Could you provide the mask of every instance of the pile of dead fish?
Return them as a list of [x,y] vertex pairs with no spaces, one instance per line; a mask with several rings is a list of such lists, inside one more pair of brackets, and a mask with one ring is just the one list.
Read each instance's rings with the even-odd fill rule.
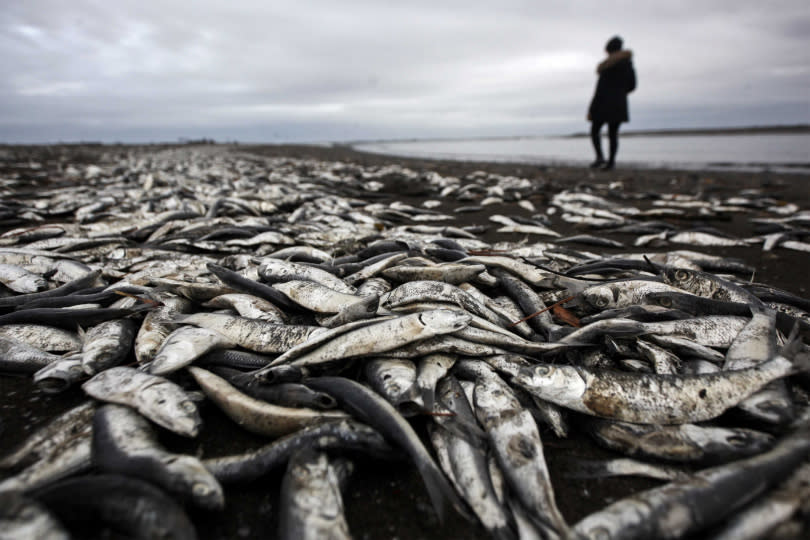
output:
[[[284,467],[278,533],[281,538],[350,537],[340,490],[362,459],[408,459],[418,471],[438,517],[458,511],[497,538],[676,538],[709,530],[719,538],[799,537],[810,510],[810,420],[805,412],[809,356],[801,336],[807,334],[810,300],[749,280],[754,269],[740,261],[688,250],[660,251],[671,244],[756,246],[803,250],[810,213],[752,192],[722,201],[662,194],[644,210],[618,184],[601,195],[582,190],[558,191],[537,208],[532,181],[480,172],[461,179],[400,168],[246,156],[220,150],[136,151],[89,166],[21,164],[2,179],[0,260],[0,371],[31,377],[42,393],[84,392],[87,401],[47,421],[0,459],[0,528],[20,538],[64,538],[93,524],[140,538],[195,538],[198,532],[184,510],[190,506],[222,510],[227,486],[249,482]],[[618,458],[579,465],[592,476],[641,475],[664,480],[660,486],[623,498],[573,524],[558,509],[541,437],[568,437],[572,431],[586,433]],[[267,438],[266,444],[232,456],[186,455],[167,450],[157,439],[161,429],[194,439],[205,426],[200,400],[211,402],[243,429]],[[749,211],[761,234],[735,239],[712,229],[678,230],[666,217]],[[423,184],[428,196],[421,207],[386,201],[379,191],[392,178]],[[533,214],[531,218],[497,215],[473,228],[453,226],[456,216],[506,202]],[[569,248],[575,242],[623,249],[610,233],[637,234],[636,248],[607,256]],[[563,236],[554,229],[559,222],[591,227],[595,235]],[[495,244],[479,240],[484,225],[520,240]],[[42,170],[51,183],[31,188],[28,176]],[[427,421],[427,438],[414,431],[414,420]]]

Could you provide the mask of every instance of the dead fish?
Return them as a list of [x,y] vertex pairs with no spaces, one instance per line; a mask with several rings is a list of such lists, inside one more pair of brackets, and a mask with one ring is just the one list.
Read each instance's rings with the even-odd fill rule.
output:
[[135,322],[130,319],[123,318],[103,322],[92,327],[84,333],[84,341],[81,353],[83,370],[89,375],[93,375],[103,370],[121,363],[130,352],[137,328]]
[[364,370],[370,386],[386,399],[405,416],[414,415],[424,409],[421,397],[416,391],[415,385],[417,376],[416,367],[413,361],[405,359],[372,358],[365,362]]
[[312,390],[299,382],[268,383],[253,376],[253,374],[222,366],[213,365],[208,369],[215,374],[222,377],[237,388],[252,397],[270,403],[287,407],[310,408],[323,410],[337,408],[337,402],[328,394]]
[[[367,325],[340,335],[320,346],[290,361],[293,366],[310,366],[360,356],[366,356],[384,353],[416,341],[423,340],[438,335],[450,333],[465,327],[470,321],[470,315],[454,311],[438,309],[402,316]],[[281,364],[280,357],[274,361],[273,365]]]
[[455,355],[440,354],[424,355],[416,361],[417,372],[415,384],[420,393],[422,402],[426,410],[433,410],[435,400],[436,386],[441,378],[446,375],[457,359]]
[[315,389],[330,393],[339,401],[344,408],[374,428],[407,453],[421,476],[440,521],[445,518],[446,504],[450,504],[463,516],[468,517],[464,505],[430,455],[413,429],[389,403],[372,391],[352,380],[341,377],[318,377],[308,379],[306,384]]
[[19,492],[9,491],[0,493],[0,536],[5,540],[11,540],[17,538],[34,538],[42,540],[68,540],[72,537],[62,524],[46,507],[30,497]]
[[439,399],[443,407],[455,415],[445,422],[436,417],[439,425],[429,431],[435,449],[443,448],[446,455],[442,460],[442,452],[438,452],[439,462],[461,495],[487,530],[496,538],[506,539],[514,538],[509,511],[502,506],[497,497],[490,475],[486,449],[481,447],[479,440],[470,441],[465,430],[448,429],[448,423],[460,422],[477,427],[474,412],[459,382],[453,376],[447,376],[440,382],[438,392]]
[[34,373],[50,364],[63,358],[62,356],[49,353],[12,338],[0,337],[0,370],[13,373]]
[[424,280],[445,282],[456,285],[472,280],[486,270],[485,265],[475,264],[443,263],[429,266],[402,265],[402,264],[390,267],[382,271],[383,276],[397,282],[419,281]]
[[216,297],[203,304],[204,307],[213,308],[230,308],[235,310],[240,316],[268,321],[269,322],[282,324],[286,322],[287,318],[285,313],[269,301],[249,294],[239,293],[231,293]]
[[618,458],[606,460],[580,459],[566,459],[565,466],[569,469],[565,476],[572,478],[601,478],[619,476],[635,476],[667,481],[678,480],[683,480],[689,476],[687,471],[675,467],[658,465],[627,458]]
[[190,364],[203,355],[214,349],[227,349],[237,345],[218,332],[204,328],[188,326],[182,326],[168,335],[154,356],[148,367],[149,372],[155,375],[167,375],[180,369]]
[[0,263],[0,282],[11,290],[15,292],[24,294],[40,292],[48,288],[48,283],[45,279],[38,275],[28,271],[19,266],[15,265]]
[[522,407],[506,383],[493,374],[476,378],[474,394],[474,405],[476,417],[487,433],[491,448],[506,479],[519,500],[529,512],[535,525],[542,531],[552,537],[565,537],[570,529],[557,507],[549,474],[543,453],[543,445],[536,425],[530,413]]
[[[723,370],[745,369],[767,361],[776,354],[776,313],[757,304],[751,305],[752,318],[737,335],[727,350]],[[784,381],[780,380],[769,384],[740,403],[738,407],[754,418],[774,424],[784,424],[793,419],[794,414],[792,401]]]
[[449,284],[436,281],[418,281],[405,283],[394,289],[380,300],[382,306],[391,309],[409,304],[421,302],[442,302],[456,304],[473,314],[481,317],[497,325],[505,327],[512,322],[509,318],[499,314],[490,309],[468,292]]
[[279,353],[284,352],[297,345],[306,341],[311,337],[326,330],[317,326],[277,324],[255,319],[223,314],[198,312],[192,314],[175,316],[174,321],[179,323],[195,325],[218,333],[224,336],[233,343],[250,350],[262,353]]
[[352,304],[362,301],[363,297],[338,291],[314,281],[290,280],[284,282],[272,284],[274,288],[285,294],[291,300],[300,306],[317,313],[336,314]]
[[672,425],[646,425],[592,418],[587,421],[585,425],[588,432],[600,445],[628,456],[633,457],[682,463],[717,464],[762,453],[773,446],[773,436],[767,433],[746,428],[713,426],[687,423]]
[[350,461],[338,458],[329,458],[326,453],[312,449],[303,449],[292,455],[282,482],[280,498],[279,535],[281,539],[299,540],[308,539],[316,540],[327,538],[335,540],[352,538],[344,512],[343,499],[341,493],[354,467]]
[[100,474],[69,478],[41,489],[34,496],[44,504],[63,522],[69,527],[91,522],[132,538],[171,538],[179,540],[191,540],[197,538],[195,529],[182,507],[162,491],[145,481],[118,475]]
[[37,459],[14,474],[3,479],[0,483],[0,493],[7,491],[21,491],[28,492],[53,483],[64,478],[86,472],[92,468],[91,450],[92,426],[81,422],[75,431],[71,430],[68,437],[58,437],[59,443],[54,445],[50,440],[42,445],[44,449]]
[[135,337],[134,348],[135,357],[139,364],[144,364],[152,360],[154,356],[166,338],[175,328],[175,324],[170,322],[177,313],[188,313],[192,308],[192,303],[184,298],[172,295],[166,295],[160,298],[163,305],[157,307],[146,314]]
[[647,296],[653,293],[684,293],[683,289],[652,279],[629,279],[594,285],[587,287],[578,294],[577,298],[587,310],[600,310],[621,308],[644,303]]
[[654,424],[671,424],[703,421],[717,417],[769,382],[810,367],[803,359],[798,366],[780,354],[766,362],[749,369],[698,375],[661,375],[589,369],[582,367],[555,365],[541,365],[521,369],[514,378],[514,382],[540,398],[586,414],[630,422]]
[[101,270],[94,270],[63,285],[45,291],[16,295],[5,298],[0,298],[0,307],[24,306],[30,302],[41,300],[48,298],[55,298],[68,295],[86,288],[98,280],[101,275]]
[[66,390],[80,381],[86,380],[88,376],[83,367],[82,356],[76,355],[53,361],[33,374],[33,382],[39,389],[46,393],[58,393]]
[[272,284],[292,280],[298,280],[315,281],[325,286],[346,294],[354,294],[357,290],[346,283],[341,279],[328,272],[312,266],[299,263],[294,263],[271,258],[266,258],[261,260],[259,267],[259,274],[264,281]]
[[75,352],[82,349],[82,340],[76,332],[50,326],[29,323],[27,324],[11,324],[0,326],[0,337],[9,338],[26,343],[30,346],[43,351],[57,353]]
[[739,333],[748,322],[748,318],[731,316],[721,316],[717,315],[665,321],[660,321],[640,323],[644,329],[644,334],[653,334],[657,336],[674,336],[685,337],[703,346],[722,348],[729,347]]
[[742,287],[711,273],[688,269],[664,267],[663,273],[667,282],[683,290],[699,296],[722,301],[760,305],[763,303],[756,296]]
[[684,480],[672,482],[622,499],[584,518],[573,527],[574,532],[584,537],[617,538],[680,538],[690,533],[698,532],[721,520],[796,470],[810,452],[810,440],[805,427],[784,438],[770,451],[756,456],[703,470]]
[[258,448],[240,454],[204,459],[204,465],[220,481],[226,483],[246,482],[254,480],[287,462],[290,456],[298,450],[309,448],[342,452],[353,452],[381,459],[392,459],[394,455],[393,449],[375,429],[349,418],[338,420],[330,420],[308,426],[276,439],[272,442]]
[[176,454],[165,450],[158,442],[156,433],[147,420],[131,408],[121,405],[107,404],[96,409],[93,421],[93,464],[103,472],[121,474],[146,480],[207,509],[222,509],[225,503],[222,489],[218,482],[195,456]]
[[207,396],[240,426],[249,431],[262,435],[274,437],[282,436],[304,427],[325,421],[345,418],[346,414],[340,411],[332,410],[325,411],[312,409],[283,407],[258,400],[242,393],[221,377],[201,368],[190,366],[188,369]]
[[713,535],[714,540],[738,540],[747,539],[754,540],[762,538],[779,538],[777,531],[780,525],[787,523],[794,514],[803,512],[810,494],[810,466],[805,463],[794,473],[775,489],[741,509],[730,518],[720,531]]
[[180,386],[162,377],[145,373],[134,368],[118,366],[100,372],[82,385],[83,390],[92,397],[101,401],[131,406],[153,422],[173,432],[189,437],[195,437],[198,433],[202,423],[197,407],[194,402]]
[[90,399],[81,404],[65,411],[39,427],[12,451],[0,460],[0,468],[4,469],[18,467],[39,460],[48,460],[58,448],[78,434],[88,430],[91,425],[95,410],[95,403]]

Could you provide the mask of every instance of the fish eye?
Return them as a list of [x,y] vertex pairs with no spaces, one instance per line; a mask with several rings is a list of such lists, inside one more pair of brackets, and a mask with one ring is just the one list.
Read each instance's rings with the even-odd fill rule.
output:
[[662,307],[671,308],[673,303],[671,298],[669,297],[662,297],[658,299],[659,306],[660,304]]
[[193,402],[189,401],[183,401],[180,406],[182,410],[186,412],[191,413],[196,411],[196,406]]
[[543,375],[549,375],[551,372],[551,368],[550,366],[542,365],[537,365],[539,366],[535,366],[535,373],[542,376]]
[[689,278],[690,275],[688,271],[680,269],[675,271],[674,275],[675,279],[679,281],[683,281]]
[[192,488],[192,492],[197,496],[206,496],[211,493],[211,489],[206,484],[200,483],[195,483]]

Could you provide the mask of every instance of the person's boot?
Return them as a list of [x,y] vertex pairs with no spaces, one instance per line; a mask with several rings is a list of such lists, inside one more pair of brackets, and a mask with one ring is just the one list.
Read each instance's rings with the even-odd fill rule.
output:
[[603,158],[598,158],[592,163],[591,163],[589,167],[593,169],[599,168],[603,168],[605,164],[605,162]]
[[611,170],[615,167],[615,162],[611,160],[612,161],[605,162],[600,166],[601,170]]

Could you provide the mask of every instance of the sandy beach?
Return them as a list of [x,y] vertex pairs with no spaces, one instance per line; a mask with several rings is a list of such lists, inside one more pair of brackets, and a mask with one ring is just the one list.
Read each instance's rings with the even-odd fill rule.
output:
[[[705,199],[726,199],[747,193],[772,200],[775,205],[795,204],[801,209],[810,210],[810,175],[794,174],[626,169],[619,163],[614,171],[594,171],[582,168],[504,163],[442,161],[404,158],[357,152],[346,146],[272,145],[222,145],[217,151],[236,153],[241,156],[282,157],[333,163],[356,168],[358,178],[365,168],[393,166],[390,173],[376,178],[383,186],[372,195],[375,202],[386,203],[397,201],[420,208],[428,200],[439,200],[439,210],[455,218],[446,224],[458,227],[479,226],[478,238],[490,244],[525,241],[525,235],[497,232],[489,217],[496,214],[529,218],[546,212],[552,195],[575,188],[648,210],[664,194],[695,195]],[[390,463],[368,460],[357,466],[345,494],[346,512],[351,531],[357,539],[404,539],[487,538],[485,530],[454,515],[444,524],[438,524],[418,475],[406,461]],[[570,524],[624,496],[661,483],[653,480],[619,478],[571,479],[563,463],[567,457],[600,458],[610,457],[574,426],[571,438],[557,439],[550,429],[540,429],[559,507]],[[278,491],[282,470],[250,484],[227,490],[225,512],[194,511],[189,512],[201,538],[249,538],[272,537],[277,525]],[[30,431],[29,419],[40,421],[81,401],[84,397],[79,388],[57,395],[41,395],[27,378],[0,375],[0,454],[4,454]],[[761,243],[729,247],[694,247],[685,245],[650,247],[650,251],[689,249],[740,259],[756,270],[749,278],[808,299],[810,290],[810,253],[780,247],[764,252]],[[453,210],[482,202],[445,199],[425,182],[405,182],[398,168],[407,168],[423,176],[433,173],[465,180],[480,173],[528,179],[532,185],[521,200],[500,200],[482,206],[477,211],[457,212]],[[205,408],[206,428],[200,437],[192,441],[164,433],[161,442],[178,451],[220,455],[231,449],[256,444],[260,439],[241,430],[211,405]],[[755,207],[746,212],[724,211],[711,214],[661,218],[682,229],[709,227],[735,238],[750,238],[759,233],[751,219],[758,211]],[[15,155],[15,162],[58,160],[61,154],[74,163],[92,163],[103,153],[125,152],[126,147],[5,147]],[[582,233],[608,236],[606,232],[563,221],[552,214],[554,229],[564,236]],[[605,254],[635,251],[632,235],[610,235],[625,245],[621,249],[576,245],[570,247]],[[412,423],[423,436],[425,420],[416,417]],[[6,160],[3,172],[8,177],[16,172]],[[15,188],[5,191],[3,198],[13,198]],[[358,196],[356,192],[349,190],[339,195]],[[13,228],[7,224],[0,232]]]

